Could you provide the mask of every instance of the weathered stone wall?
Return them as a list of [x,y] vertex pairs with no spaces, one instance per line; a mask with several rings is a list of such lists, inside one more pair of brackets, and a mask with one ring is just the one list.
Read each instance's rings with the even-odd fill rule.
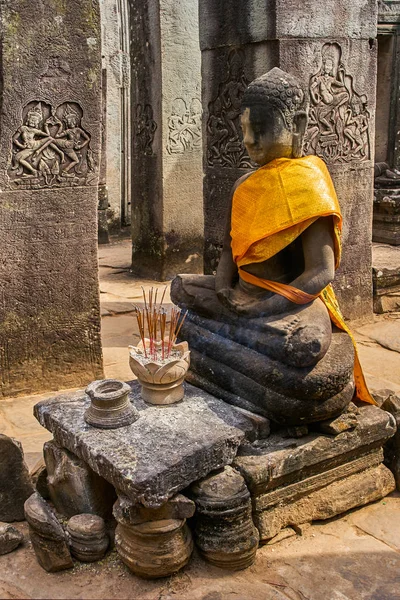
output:
[[202,271],[203,231],[201,113],[200,86],[200,50],[198,44],[198,6],[195,0],[151,0],[145,3],[138,0],[130,0],[133,152],[132,159],[132,209],[133,271],[142,276],[160,279],[172,278],[179,272],[198,272]]
[[0,386],[3,396],[61,387],[77,387],[102,376],[97,258],[97,188],[100,153],[101,81],[101,62],[99,8],[96,0],[4,0],[1,4],[1,31],[0,202]]
[[[234,181],[251,167],[241,144],[239,113],[242,93],[249,82],[275,66],[294,74],[303,82],[304,89],[315,91],[311,104],[310,121],[306,141],[306,152],[320,155],[327,163],[334,181],[344,216],[344,250],[342,264],[337,274],[335,286],[345,316],[353,319],[372,315],[371,254],[375,93],[376,79],[376,4],[374,0],[351,2],[333,0],[323,3],[312,0],[300,3],[293,0],[227,1],[200,0],[200,35],[202,55],[204,128],[205,272],[215,271],[221,246],[226,209]],[[320,96],[322,69],[330,57],[337,94],[342,94],[325,103]],[[331,126],[321,121],[321,115],[332,119]]]

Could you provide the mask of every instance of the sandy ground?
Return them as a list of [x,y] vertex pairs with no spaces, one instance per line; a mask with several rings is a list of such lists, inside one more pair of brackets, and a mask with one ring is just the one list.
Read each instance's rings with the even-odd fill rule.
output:
[[[74,569],[56,574],[48,574],[39,567],[30,544],[26,523],[15,524],[25,535],[25,543],[16,551],[0,558],[0,599],[68,599],[213,600],[381,600],[400,598],[400,495],[396,493],[384,500],[327,522],[314,524],[301,535],[259,549],[255,564],[246,571],[232,573],[210,566],[195,553],[189,565],[181,572],[169,578],[153,581],[142,580],[132,575],[112,551],[101,562],[88,565],[76,563]],[[110,378],[133,379],[128,363],[127,346],[138,339],[133,312],[134,303],[140,301],[142,290],[162,283],[134,280],[129,272],[130,256],[130,240],[123,240],[99,249],[103,344],[105,376]],[[376,318],[374,323],[358,326],[356,331],[361,359],[369,384],[374,388],[388,388],[400,392],[400,352],[394,349],[400,338],[400,315],[393,314]],[[33,466],[40,456],[43,443],[52,436],[32,417],[32,407],[40,399],[53,394],[35,396],[2,400],[0,407],[0,431],[22,441],[28,465]]]

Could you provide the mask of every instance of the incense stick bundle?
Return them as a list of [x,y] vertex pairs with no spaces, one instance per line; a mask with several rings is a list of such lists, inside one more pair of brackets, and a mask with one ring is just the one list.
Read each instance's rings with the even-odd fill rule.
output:
[[[161,361],[170,357],[172,349],[176,342],[188,311],[183,315],[181,309],[174,307],[171,310],[168,335],[168,343],[166,339],[167,329],[167,311],[163,304],[167,288],[165,285],[160,303],[157,305],[158,289],[150,288],[147,296],[143,286],[142,289],[144,304],[144,308],[135,307],[135,312],[140,336],[144,349],[145,358],[149,357],[155,361],[159,359],[159,353],[161,353]],[[148,339],[148,346],[149,354],[148,356],[146,345],[146,339]],[[146,337],[146,324],[148,337]]]

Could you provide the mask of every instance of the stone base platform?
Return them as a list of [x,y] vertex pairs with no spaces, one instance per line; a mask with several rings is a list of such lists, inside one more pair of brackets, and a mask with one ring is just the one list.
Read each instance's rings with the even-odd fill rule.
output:
[[[374,243],[372,249],[372,264],[373,286],[373,294],[374,312],[380,314],[387,312],[400,311],[400,248],[392,245]],[[399,234],[400,232],[400,223],[399,225]]]
[[375,194],[373,208],[373,241],[378,242],[395,245],[400,245],[400,188],[388,189],[376,189]]
[[[396,433],[396,418],[376,406],[352,406],[340,418],[314,424],[314,433],[309,433],[307,427],[286,429],[270,433],[267,419],[231,406],[187,383],[185,400],[172,406],[148,406],[141,399],[139,385],[133,381],[130,399],[141,415],[135,423],[115,430],[103,430],[88,426],[82,417],[90,401],[83,392],[64,395],[36,404],[34,413],[40,423],[53,433],[62,469],[68,464],[68,481],[70,494],[80,494],[79,477],[72,477],[70,472],[76,462],[82,471],[86,465],[115,488],[118,498],[114,506],[114,516],[118,522],[117,549],[122,559],[134,573],[151,578],[167,575],[183,567],[189,560],[193,545],[187,519],[196,516],[190,526],[194,528],[195,541],[206,560],[229,569],[247,568],[254,561],[258,540],[263,543],[273,540],[283,530],[316,520],[326,519],[384,497],[395,489],[394,476],[383,464],[383,444]],[[55,489],[55,480],[65,484],[65,474],[56,478],[49,473],[48,482],[53,481],[51,500],[55,503],[62,490]],[[85,476],[86,486],[96,478]],[[71,452],[81,459],[73,462]],[[93,502],[91,513],[97,513]],[[153,564],[162,565],[154,571]]]
[[383,444],[396,433],[395,420],[390,414],[374,406],[362,406],[358,411],[356,427],[350,431],[345,431],[335,436],[313,434],[297,439],[286,438],[279,434],[273,434],[268,439],[242,448],[233,465],[243,476],[251,492],[253,505],[253,519],[259,531],[261,542],[266,542],[278,534],[283,529],[316,520],[327,519],[351,509],[382,498],[396,488],[393,475],[383,464]]

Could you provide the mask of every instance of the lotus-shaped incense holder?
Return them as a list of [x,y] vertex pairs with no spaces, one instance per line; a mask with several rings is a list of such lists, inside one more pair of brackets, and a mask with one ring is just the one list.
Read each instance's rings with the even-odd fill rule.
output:
[[184,396],[184,388],[183,383],[190,364],[190,353],[187,341],[174,344],[168,349],[168,343],[164,342],[164,354],[162,350],[162,342],[153,342],[153,352],[150,354],[150,340],[145,338],[145,347],[141,341],[136,347],[129,346],[130,356],[130,368],[139,381],[142,387],[142,397],[146,402],[156,405],[168,405],[180,401]]

